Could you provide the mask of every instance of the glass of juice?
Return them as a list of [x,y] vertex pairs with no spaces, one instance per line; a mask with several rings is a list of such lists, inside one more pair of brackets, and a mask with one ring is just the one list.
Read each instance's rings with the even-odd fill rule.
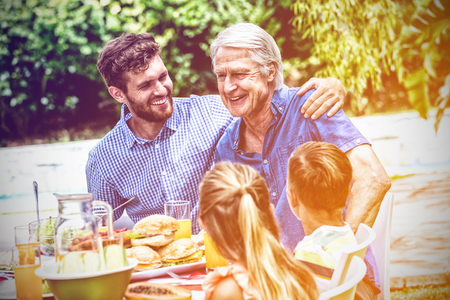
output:
[[14,227],[15,239],[15,244],[16,246],[21,245],[32,244],[39,245],[39,240],[38,236],[32,235],[30,233],[32,229],[33,228],[29,225],[20,225]]
[[164,203],[165,213],[166,216],[170,216],[174,218],[178,221],[180,228],[175,233],[175,239],[187,238],[191,238],[191,230],[190,207],[190,203],[187,201],[172,200]]
[[218,253],[214,242],[209,235],[205,232],[204,235],[205,255],[206,263],[205,267],[207,272],[213,271],[215,267],[227,266],[228,264],[227,260],[224,258]]
[[13,248],[13,261],[16,292],[16,296],[18,300],[27,300],[42,299],[43,288],[42,285],[42,279],[35,274],[35,270],[41,265],[40,247],[39,244],[22,244]]

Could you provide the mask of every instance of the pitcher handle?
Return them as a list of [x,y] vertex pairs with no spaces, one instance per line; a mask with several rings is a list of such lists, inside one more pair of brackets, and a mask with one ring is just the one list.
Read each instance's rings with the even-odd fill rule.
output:
[[112,239],[114,238],[113,223],[113,215],[112,208],[108,203],[101,201],[92,201],[93,207],[98,206],[102,207],[106,210],[107,214],[107,232],[108,238]]

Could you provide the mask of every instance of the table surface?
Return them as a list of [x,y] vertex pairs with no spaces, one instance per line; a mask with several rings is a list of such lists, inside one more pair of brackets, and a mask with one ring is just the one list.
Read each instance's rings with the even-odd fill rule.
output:
[[[194,285],[177,285],[179,286],[190,290],[199,292],[200,293],[195,293],[195,298],[193,294],[193,296],[192,300],[203,299],[204,295],[202,292],[202,288],[200,284],[196,284]],[[199,269],[186,273],[180,273],[180,275],[190,275],[197,278],[206,275],[206,269],[204,268],[199,268]],[[144,282],[151,281],[154,279],[160,279],[158,280],[165,279],[169,280],[173,277],[171,277],[167,275],[145,280],[139,280],[135,281],[131,280],[130,283],[135,282]],[[43,298],[46,300],[52,300],[56,299],[52,296],[51,296]],[[12,299],[8,297],[7,299],[3,298],[2,299],[0,295],[0,300],[7,300]],[[15,280],[11,279],[7,281],[14,282],[14,281]]]

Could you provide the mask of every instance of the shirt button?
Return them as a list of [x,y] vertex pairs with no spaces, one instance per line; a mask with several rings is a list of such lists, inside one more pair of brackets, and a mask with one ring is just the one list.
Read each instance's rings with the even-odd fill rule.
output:
[[267,158],[266,160],[265,158],[263,162],[265,163],[263,164],[265,164],[269,163],[268,162]]
[[362,140],[358,139],[355,141],[359,144],[362,142],[360,141]]
[[167,174],[166,171],[163,171],[162,174],[164,176]]
[[159,144],[157,144],[156,143],[155,148],[159,148]]
[[279,110],[282,110],[284,108],[280,107],[279,106]]
[[276,196],[276,192],[273,192],[272,196],[273,195],[274,198]]

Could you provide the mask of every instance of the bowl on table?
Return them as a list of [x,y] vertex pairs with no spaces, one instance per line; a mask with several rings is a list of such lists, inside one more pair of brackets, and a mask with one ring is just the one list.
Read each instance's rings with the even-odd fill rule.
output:
[[130,281],[133,270],[137,265],[137,261],[133,259],[127,259],[129,266],[110,270],[86,273],[79,273],[65,274],[57,273],[58,269],[59,263],[54,263],[50,265],[38,268],[35,272],[36,275],[44,279],[46,279],[51,291],[56,299],[63,300],[77,300],[81,299],[88,300],[113,299],[122,300],[125,294],[128,285]]

